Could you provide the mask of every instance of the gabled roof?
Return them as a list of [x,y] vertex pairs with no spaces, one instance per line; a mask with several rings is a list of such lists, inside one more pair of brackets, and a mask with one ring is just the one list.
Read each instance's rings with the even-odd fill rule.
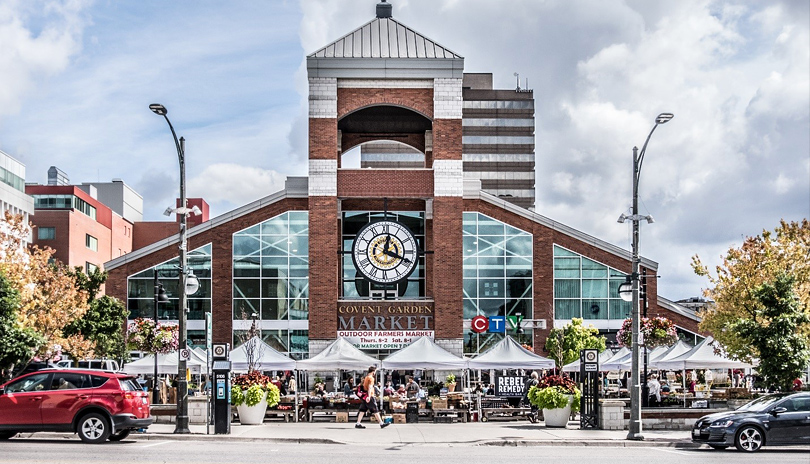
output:
[[462,57],[392,18],[382,18],[378,17],[308,56],[312,58],[416,58],[439,59],[461,59]]

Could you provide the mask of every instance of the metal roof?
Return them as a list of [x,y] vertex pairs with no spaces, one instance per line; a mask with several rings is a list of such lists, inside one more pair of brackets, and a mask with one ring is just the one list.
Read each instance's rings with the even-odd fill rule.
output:
[[378,17],[346,35],[315,52],[309,55],[310,58],[418,58],[441,59],[459,59],[463,57],[440,45],[408,27],[391,18],[382,18]]

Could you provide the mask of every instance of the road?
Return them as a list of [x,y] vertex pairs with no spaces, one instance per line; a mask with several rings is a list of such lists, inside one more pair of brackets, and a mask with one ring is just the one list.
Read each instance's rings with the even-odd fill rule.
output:
[[598,459],[599,464],[625,464],[632,462],[667,464],[697,463],[702,464],[725,464],[732,460],[735,464],[759,464],[771,462],[782,464],[810,464],[810,453],[807,449],[781,448],[766,449],[752,456],[734,451],[717,451],[706,449],[685,449],[654,447],[584,447],[562,446],[510,447],[456,445],[415,445],[398,446],[360,445],[281,444],[258,441],[253,442],[146,440],[127,440],[121,443],[108,443],[100,445],[87,445],[74,438],[57,440],[17,438],[0,443],[0,464],[74,464],[101,464],[130,462],[140,464],[166,463],[177,464],[250,464],[254,463],[293,464],[305,464],[346,463],[362,461],[375,462],[466,464],[473,462],[524,462],[528,458],[539,462],[592,463]]

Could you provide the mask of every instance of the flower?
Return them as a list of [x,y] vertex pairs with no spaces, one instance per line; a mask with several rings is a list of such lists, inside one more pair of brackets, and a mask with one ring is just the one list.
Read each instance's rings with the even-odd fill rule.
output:
[[[660,346],[666,346],[674,344],[678,339],[676,328],[673,322],[664,317],[655,317],[653,318],[641,318],[640,325],[640,334],[643,334],[644,344],[647,348],[651,349]],[[621,346],[632,347],[632,317],[624,320],[622,326],[619,330],[616,336],[617,341]]]
[[541,378],[537,386],[532,386],[528,393],[529,401],[535,406],[541,409],[556,409],[563,408],[570,403],[572,412],[576,412],[579,410],[581,394],[574,381],[569,377],[565,375],[552,375]]
[[231,391],[231,403],[236,406],[244,404],[248,406],[254,406],[260,403],[266,394],[267,404],[270,407],[276,406],[280,399],[280,393],[278,387],[272,384],[269,377],[260,373],[259,371],[253,371],[246,374],[237,375],[233,380]]
[[128,325],[127,332],[127,344],[133,349],[151,353],[164,354],[176,351],[179,345],[179,333],[177,325],[156,323],[152,319],[138,318]]

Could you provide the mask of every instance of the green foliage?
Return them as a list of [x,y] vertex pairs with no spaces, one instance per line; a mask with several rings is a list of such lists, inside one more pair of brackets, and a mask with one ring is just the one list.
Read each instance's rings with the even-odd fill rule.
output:
[[575,389],[573,395],[567,388],[560,386],[554,386],[545,388],[541,388],[537,386],[532,386],[528,393],[529,401],[535,406],[540,409],[558,409],[563,408],[571,402],[571,408],[572,412],[578,412],[579,408],[581,395],[579,390]]
[[606,349],[605,338],[599,335],[599,330],[591,325],[584,326],[582,318],[573,318],[570,323],[562,328],[555,328],[551,330],[545,344],[545,349],[555,361],[558,369],[564,365],[579,359],[581,349],[597,349],[600,353]]
[[804,333],[810,325],[810,316],[801,309],[799,299],[794,288],[795,280],[792,276],[784,273],[777,276],[774,282],[761,285],[754,290],[753,295],[756,304],[751,308],[752,318],[741,318],[732,324],[732,329],[751,344],[758,352],[760,357],[760,364],[757,369],[769,384],[777,386],[783,391],[789,391],[794,379],[798,378],[810,360],[810,342]]
[[248,387],[245,391],[239,385],[233,385],[231,389],[231,404],[238,406],[242,405],[251,406],[258,405],[265,397],[269,408],[277,405],[280,399],[280,394],[279,389],[274,385],[269,383],[264,386],[258,384],[254,384]]
[[0,378],[4,379],[11,376],[12,371],[28,363],[42,344],[44,343],[44,339],[32,329],[21,327],[17,320],[17,311],[20,305],[20,299],[19,294],[4,274],[0,273]]
[[88,296],[89,309],[82,317],[74,320],[63,329],[66,336],[79,334],[96,345],[94,351],[95,356],[127,361],[129,357],[123,328],[127,319],[127,311],[120,300],[106,295],[97,298],[98,292],[107,279],[107,273],[97,269],[90,275],[84,273],[81,267],[76,267],[72,274],[78,288],[86,291]]
[[454,374],[448,374],[446,378],[446,383],[454,383],[456,382],[456,378]]
[[[756,347],[734,327],[738,321],[746,319],[756,322],[760,316],[756,313],[760,306],[754,291],[763,284],[775,282],[778,275],[786,273],[795,279],[794,286],[802,313],[810,315],[810,232],[810,221],[804,219],[799,222],[782,222],[773,232],[765,230],[761,236],[747,237],[739,248],[729,248],[721,264],[715,267],[715,272],[711,273],[697,255],[693,257],[692,266],[697,275],[706,277],[711,285],[703,294],[715,303],[700,313],[701,318],[700,331],[711,333],[730,358],[749,362],[754,358],[761,357]],[[810,326],[806,326],[799,334],[810,340]]]

